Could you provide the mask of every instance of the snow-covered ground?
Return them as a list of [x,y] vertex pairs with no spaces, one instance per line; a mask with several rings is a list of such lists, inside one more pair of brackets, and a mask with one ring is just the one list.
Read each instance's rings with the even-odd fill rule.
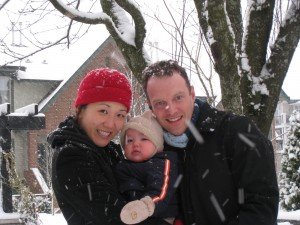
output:
[[52,215],[53,214],[40,213],[42,214],[39,214],[40,225],[51,225],[55,224],[62,225],[67,225],[67,223],[62,214],[61,213]]
[[[56,215],[46,214],[42,213],[41,215],[40,213],[40,219],[41,225],[51,225],[56,224],[63,225],[67,225],[67,224],[62,214],[54,214]],[[298,211],[288,212],[280,211],[278,215],[278,219],[283,220],[295,220],[300,221],[300,210],[296,210]],[[287,222],[281,222],[283,223],[278,223],[278,225],[292,225],[291,223]]]
[[[51,225],[56,224],[63,225],[67,225],[67,223],[62,214],[61,213],[52,215],[52,214],[41,213],[40,215],[39,213],[39,225]],[[298,211],[289,212],[279,211],[278,218],[278,219],[282,221],[289,220],[293,220],[300,221],[300,210],[296,210]],[[16,219],[18,218],[18,214],[13,213],[9,214],[1,212],[0,215],[0,220],[9,220]],[[277,224],[280,225],[293,225],[292,223],[288,222],[281,222]]]
[[295,210],[297,211],[287,212],[283,211],[279,211],[278,215],[278,219],[281,220],[293,220],[300,221],[300,210]]
[[[67,225],[67,224],[62,214],[54,214],[56,215],[46,214],[42,213],[41,215],[40,213],[40,219],[41,225],[51,225],[56,224],[63,225]],[[278,219],[283,220],[295,220],[300,221],[300,210],[296,210],[298,211],[289,212],[279,211],[278,218]],[[281,222],[283,223],[278,223],[278,225],[292,225],[291,223],[287,222]]]

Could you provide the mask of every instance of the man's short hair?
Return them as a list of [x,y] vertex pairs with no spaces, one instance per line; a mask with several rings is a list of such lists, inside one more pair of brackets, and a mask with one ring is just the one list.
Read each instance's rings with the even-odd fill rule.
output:
[[179,65],[177,61],[171,60],[163,60],[155,63],[145,68],[142,73],[143,77],[143,83],[142,81],[143,88],[148,98],[147,89],[148,80],[152,77],[163,77],[172,76],[174,72],[178,72],[180,76],[184,79],[189,90],[191,90],[191,87],[190,82],[185,69]]

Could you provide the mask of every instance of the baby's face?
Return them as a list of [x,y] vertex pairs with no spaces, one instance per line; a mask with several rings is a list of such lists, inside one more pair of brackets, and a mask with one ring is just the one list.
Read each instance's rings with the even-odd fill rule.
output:
[[150,139],[142,133],[136,130],[132,129],[128,129],[126,132],[125,137],[125,155],[128,160],[136,162],[142,162],[147,160],[151,158],[157,151],[156,147]]

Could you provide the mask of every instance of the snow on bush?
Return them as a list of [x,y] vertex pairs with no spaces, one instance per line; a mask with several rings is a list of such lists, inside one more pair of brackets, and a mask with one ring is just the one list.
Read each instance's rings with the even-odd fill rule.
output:
[[294,111],[290,118],[290,122],[291,126],[288,136],[287,143],[285,147],[281,163],[282,163],[282,170],[280,176],[280,204],[283,209],[290,210],[296,210],[300,209],[300,112]]

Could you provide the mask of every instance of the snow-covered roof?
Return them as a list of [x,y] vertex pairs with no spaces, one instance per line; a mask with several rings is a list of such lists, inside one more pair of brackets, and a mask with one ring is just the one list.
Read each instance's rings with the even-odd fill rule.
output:
[[56,81],[61,81],[64,79],[62,75],[60,76],[55,76],[51,71],[51,69],[54,67],[50,65],[43,65],[35,64],[33,65],[29,65],[29,67],[25,69],[27,70],[25,71],[19,70],[17,75],[17,79],[20,80],[43,80],[47,81],[51,80]]
[[296,102],[289,104],[292,105],[300,105],[300,100],[296,100]]
[[[98,45],[98,47],[94,52],[90,52],[88,56],[86,57],[85,61],[80,64],[77,65],[76,70],[75,72],[71,72],[67,75],[66,75],[64,79],[56,89],[47,97],[42,101],[39,104],[39,111],[40,111],[44,110],[45,106],[52,100],[54,96],[56,96],[70,80],[73,76],[76,76],[76,72],[88,61],[89,61],[92,56],[93,58],[93,54],[97,51],[102,47],[104,42],[110,38],[113,39],[110,37],[107,36],[109,35],[103,35],[102,37],[103,39],[101,43],[101,44]],[[100,48],[99,46],[100,45]]]

